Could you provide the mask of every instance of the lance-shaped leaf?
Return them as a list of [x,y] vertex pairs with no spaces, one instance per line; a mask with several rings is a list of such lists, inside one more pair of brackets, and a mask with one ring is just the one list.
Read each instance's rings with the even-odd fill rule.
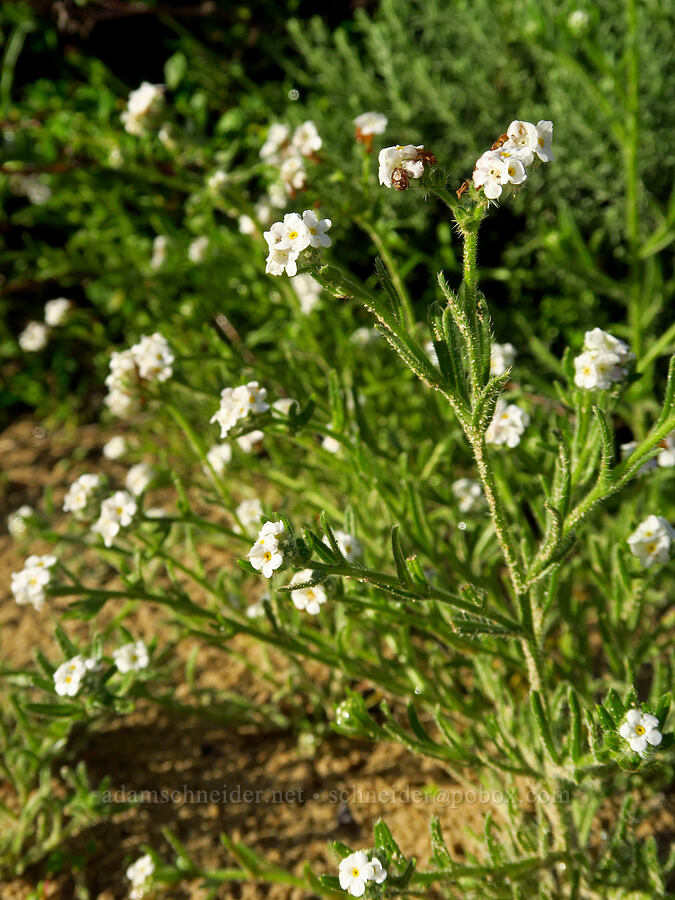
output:
[[399,323],[405,322],[404,308],[405,308],[403,301],[398,292],[384,263],[380,256],[377,256],[375,260],[375,268],[378,280],[389,302],[391,311]]
[[391,536],[392,548],[397,574],[400,581],[403,586],[408,587],[412,585],[413,581],[408,570],[405,557],[400,543],[399,526],[395,524],[392,528]]
[[675,411],[675,354],[670,359],[665,392],[662,408],[657,421],[656,427],[663,425]]
[[593,412],[599,424],[601,440],[601,453],[600,468],[598,476],[598,483],[605,483],[609,477],[614,463],[614,434],[611,422],[607,412],[597,406],[593,406]]
[[504,388],[510,377],[510,372],[508,371],[503,374],[490,379],[480,392],[475,402],[472,418],[472,423],[481,433],[485,432],[489,426],[493,418],[497,402]]
[[530,697],[531,706],[532,710],[539,734],[547,751],[554,763],[560,764],[560,755],[554,741],[549,720],[542,701],[541,695],[539,691],[532,691]]

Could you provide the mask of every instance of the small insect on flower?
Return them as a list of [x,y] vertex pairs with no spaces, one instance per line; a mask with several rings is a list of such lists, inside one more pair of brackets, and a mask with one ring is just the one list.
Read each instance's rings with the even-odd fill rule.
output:
[[648,746],[658,746],[662,740],[662,734],[658,729],[659,721],[655,716],[644,713],[637,709],[632,709],[627,712],[625,721],[619,729],[619,735],[629,742],[632,751],[644,756]]
[[398,145],[381,149],[378,158],[378,176],[380,184],[399,191],[405,190],[409,187],[411,179],[420,179],[424,173],[425,165],[435,165],[437,161],[433,153],[424,149],[423,145]]

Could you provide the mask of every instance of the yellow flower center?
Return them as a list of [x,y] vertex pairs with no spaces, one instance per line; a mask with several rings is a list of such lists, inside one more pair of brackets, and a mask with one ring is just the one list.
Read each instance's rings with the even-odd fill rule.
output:
[[654,542],[647,544],[645,549],[646,549],[649,554],[653,554],[656,550],[657,546]]
[[641,735],[645,734],[645,728],[641,725],[637,725],[635,729],[636,734]]
[[265,561],[270,561],[272,557],[272,555],[269,551],[265,553],[264,557]]
[[544,141],[543,137],[539,137],[538,139],[538,143],[540,147],[543,147],[544,145]]
[[288,237],[290,238],[289,239],[293,240],[298,237],[298,232],[296,231],[290,231]]
[[360,871],[357,867],[353,867],[352,872],[352,877],[357,879],[360,875]]

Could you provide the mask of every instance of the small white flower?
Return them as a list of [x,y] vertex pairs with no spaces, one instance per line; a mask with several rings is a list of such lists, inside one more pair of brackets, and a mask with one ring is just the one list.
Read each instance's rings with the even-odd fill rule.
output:
[[131,467],[128,472],[125,481],[125,487],[133,496],[140,496],[146,489],[156,476],[156,471],[149,463],[141,462]]
[[633,555],[637,556],[645,567],[649,568],[656,563],[661,564],[667,563],[670,557],[670,548],[675,536],[675,531],[667,520],[661,516],[651,515],[637,527],[634,533],[629,536],[627,542]]
[[609,333],[599,328],[595,328],[585,333],[584,342],[584,350],[595,352],[602,352],[615,356],[618,365],[625,366],[636,358],[630,350],[629,346]]
[[619,735],[629,742],[631,750],[644,756],[648,746],[658,746],[662,740],[662,734],[658,729],[659,721],[655,716],[644,713],[636,709],[632,709],[627,712],[625,721],[619,729]]
[[303,218],[297,213],[285,214],[283,221],[283,229],[281,241],[275,240],[275,249],[288,250],[294,253],[298,254],[310,245],[311,237],[309,230]]
[[164,94],[164,87],[160,85],[154,85],[144,81],[140,87],[129,94],[127,108],[121,115],[121,119],[127,132],[133,135],[138,136],[144,133],[147,125],[154,121],[163,108]]
[[226,388],[221,391],[220,407],[211,418],[209,422],[219,424],[221,429],[221,438],[225,437],[232,428],[240,421],[246,418],[251,414],[259,414],[269,410],[269,406],[266,401],[266,389],[261,387],[257,381],[253,381],[235,388]]
[[155,870],[155,866],[151,857],[147,853],[127,868],[126,875],[131,882],[132,889],[129,894],[130,900],[140,900],[144,895],[144,888],[146,888]]
[[336,540],[341,551],[344,556],[348,561],[352,561],[357,558],[361,557],[363,552],[359,541],[353,535],[340,530],[334,532]]
[[7,517],[7,526],[9,534],[16,539],[24,536],[28,530],[27,521],[34,516],[35,512],[33,508],[28,505],[23,505]]
[[388,119],[384,114],[376,112],[365,112],[356,117],[353,121],[356,131],[357,137],[366,137],[384,133],[388,123]]
[[493,343],[491,348],[490,371],[491,375],[496,376],[504,374],[513,364],[517,355],[515,347],[510,343],[501,344],[497,343]]
[[[266,273],[277,276],[281,275],[285,272],[290,276],[295,276],[297,272],[297,261],[300,250],[292,250],[285,232],[284,222],[277,222],[263,235],[268,245],[269,253],[266,262]],[[302,229],[306,230],[303,222]]]
[[303,189],[306,183],[306,171],[303,157],[299,155],[290,155],[281,164],[279,171],[283,184],[287,192],[292,195],[295,191]]
[[18,573],[11,573],[11,590],[18,605],[32,605],[37,611],[41,611],[47,596],[46,589],[51,580],[50,566],[32,566],[27,566]]
[[254,526],[258,525],[263,515],[261,502],[258,498],[254,498],[242,501],[235,510],[235,514],[241,525],[244,531],[248,531]]
[[253,219],[245,214],[239,217],[238,222],[239,230],[241,234],[250,235],[254,235],[257,231],[257,226]]
[[302,218],[308,234],[309,245],[314,248],[325,247],[331,247],[332,241],[326,232],[331,228],[332,223],[330,219],[323,219],[319,220],[314,210],[304,210]]
[[424,145],[398,145],[384,148],[380,152],[378,158],[378,173],[379,183],[389,188],[393,188],[392,176],[395,171],[401,169],[411,178],[417,179],[421,178],[424,172],[424,162],[419,157],[419,151],[424,149]]
[[515,120],[509,126],[507,133],[509,139],[508,146],[521,162],[526,166],[531,165],[533,161],[535,152],[539,146],[538,139],[538,131],[536,126],[529,122]]
[[99,518],[91,530],[101,535],[106,547],[110,547],[121,528],[129,525],[137,511],[137,504],[133,497],[126,491],[117,491],[110,497],[103,501]]
[[53,676],[55,691],[59,696],[75,696],[78,692],[82,681],[85,677],[92,667],[86,663],[92,663],[94,660],[87,660],[79,654],[74,657],[61,664],[55,671]]
[[[226,465],[231,461],[232,451],[230,444],[224,443],[213,445],[207,453],[207,460],[214,471],[218,476],[222,475],[225,469]],[[208,475],[208,468],[204,467]]]
[[124,437],[120,435],[115,435],[103,446],[102,451],[105,458],[112,460],[117,460],[124,456],[127,451],[127,443]]
[[365,892],[367,884],[370,880],[380,884],[386,879],[387,873],[376,858],[370,860],[364,851],[356,851],[343,859],[339,865],[339,879],[340,887],[354,897],[361,897]]
[[105,402],[112,414],[123,419],[138,410],[138,398],[128,392],[114,389],[105,397]]
[[280,123],[275,123],[270,126],[266,141],[263,145],[260,151],[260,157],[267,161],[273,162],[280,150],[288,141],[290,130],[287,125]]
[[609,390],[612,384],[616,379],[612,376],[616,369],[616,357],[610,353],[592,350],[584,352],[574,359],[575,371],[575,386],[588,390]]
[[498,152],[489,150],[483,153],[476,163],[473,174],[473,183],[477,189],[482,187],[486,198],[493,200],[497,199],[502,195],[503,186],[510,182],[508,160],[504,159]]
[[153,239],[152,254],[150,264],[151,268],[158,269],[166,263],[169,238],[164,235],[158,235]]
[[220,191],[226,183],[228,179],[228,174],[223,170],[219,169],[212,173],[207,180],[207,185],[210,190],[216,192]]
[[[9,177],[9,186],[13,193],[27,197],[30,202],[35,205],[43,205],[48,202],[52,195],[52,189],[46,184],[37,175],[23,175],[16,173]],[[5,131],[4,139],[8,141],[8,133]]]
[[203,262],[207,257],[209,246],[209,240],[207,236],[202,235],[193,240],[188,247],[188,256],[191,262],[198,264]]
[[83,513],[90,508],[98,492],[102,485],[102,476],[98,474],[84,474],[71,484],[64,498],[63,506],[63,510],[67,512],[78,513]]
[[50,331],[49,327],[45,323],[34,321],[30,321],[18,337],[18,342],[21,349],[26,352],[36,352],[42,350],[47,344]]
[[[325,603],[327,599],[326,592],[322,585],[318,584],[313,586],[291,591],[291,598],[295,606],[298,610],[305,611],[311,615],[318,615],[321,605]],[[310,569],[305,569],[295,573],[290,581],[290,585],[302,584],[311,580],[314,572]]]
[[459,511],[463,513],[469,513],[481,508],[484,504],[485,500],[481,485],[477,480],[464,477],[455,481],[452,486],[452,491],[458,502]]
[[282,522],[275,523],[267,522],[261,530],[255,543],[248,553],[247,558],[255,569],[261,571],[266,578],[271,578],[275,570],[283,564],[283,554],[279,546],[278,537],[283,533],[284,527]]
[[529,414],[514,404],[507,404],[501,397],[497,403],[493,419],[485,434],[486,442],[495,445],[505,445],[512,449],[519,444],[522,435],[530,422]]
[[308,120],[295,129],[292,139],[293,146],[304,156],[310,156],[321,148],[322,144],[322,140],[313,121]]
[[335,454],[340,451],[342,446],[341,442],[332,436],[328,435],[323,438],[321,447],[328,452]]
[[548,120],[540,120],[537,124],[537,145],[535,152],[539,159],[543,162],[549,162],[554,161],[554,156],[551,149],[553,129],[553,123]]
[[583,10],[578,9],[571,12],[568,18],[567,23],[570,30],[575,33],[578,34],[582,33],[587,28],[589,21],[589,16],[587,12]]
[[237,445],[244,453],[251,453],[260,449],[264,438],[264,433],[260,430],[254,430],[236,438]]
[[62,297],[48,301],[45,305],[45,322],[48,326],[57,327],[63,324],[66,320],[72,305],[71,301]]
[[142,336],[138,343],[130,349],[137,367],[140,377],[144,379],[165,382],[173,373],[172,364],[175,358],[167,340],[159,332],[149,336]]
[[113,651],[113,659],[118,670],[122,675],[132,671],[135,672],[147,667],[149,663],[149,657],[147,648],[145,644],[141,639],[137,641],[128,643]]
[[292,398],[279,398],[272,404],[272,408],[283,416],[288,417],[293,407],[298,407],[298,404],[296,400]]
[[663,449],[659,454],[657,458],[658,467],[669,468],[675,466],[675,431],[673,431],[664,438],[660,445]]

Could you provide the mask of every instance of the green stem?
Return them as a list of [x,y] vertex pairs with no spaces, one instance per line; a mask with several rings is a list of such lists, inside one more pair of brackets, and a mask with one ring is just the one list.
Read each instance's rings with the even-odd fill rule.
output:
[[367,233],[375,245],[379,254],[383,261],[391,278],[395,288],[401,300],[407,322],[408,327],[412,327],[415,323],[415,317],[411,299],[404,282],[399,273],[393,258],[383,240],[376,230],[367,220],[357,216],[354,221],[363,230]]

